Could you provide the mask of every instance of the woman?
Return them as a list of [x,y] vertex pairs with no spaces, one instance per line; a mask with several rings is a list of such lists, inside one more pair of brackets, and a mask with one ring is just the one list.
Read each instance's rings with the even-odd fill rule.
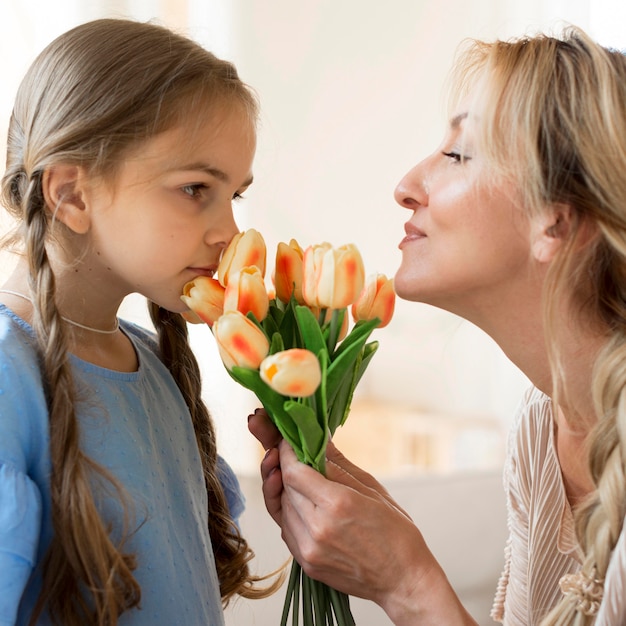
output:
[[[455,103],[449,127],[440,148],[409,172],[396,188],[396,201],[412,212],[401,244],[402,260],[394,281],[399,297],[434,305],[466,318],[487,332],[531,381],[534,387],[525,395],[512,431],[505,473],[510,531],[504,568],[491,616],[506,624],[617,624],[626,622],[626,541],[622,529],[626,506],[624,463],[626,455],[626,279],[626,57],[598,45],[574,27],[559,37],[540,36],[508,42],[473,42],[460,57],[453,76]],[[354,466],[331,447],[328,480],[298,462],[260,412],[250,418],[250,428],[269,450],[262,464],[266,503],[292,552],[308,574],[346,592],[376,601],[396,624],[473,624],[416,527],[373,478]]]

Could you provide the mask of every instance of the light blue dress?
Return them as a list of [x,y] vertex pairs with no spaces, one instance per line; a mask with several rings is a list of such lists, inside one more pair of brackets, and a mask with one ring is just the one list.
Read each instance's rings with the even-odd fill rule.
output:
[[[81,395],[79,409],[83,452],[106,468],[120,481],[132,502],[132,527],[136,529],[127,543],[127,550],[137,554],[138,566],[134,573],[142,589],[141,608],[124,613],[119,622],[120,626],[197,625],[218,626],[224,624],[218,582],[208,529],[207,495],[190,414],[171,375],[158,358],[152,334],[122,320],[121,327],[134,344],[140,364],[137,372],[125,373],[107,370],[71,356]],[[40,589],[41,579],[37,567],[52,537],[49,476],[50,472],[48,416],[33,339],[32,328],[0,304],[0,626],[26,625]],[[234,519],[243,511],[243,498],[232,469],[220,458],[219,471]],[[103,494],[98,503],[104,519],[112,524],[113,536],[121,529],[121,509],[116,499]],[[38,624],[50,624],[49,618],[44,614]]]

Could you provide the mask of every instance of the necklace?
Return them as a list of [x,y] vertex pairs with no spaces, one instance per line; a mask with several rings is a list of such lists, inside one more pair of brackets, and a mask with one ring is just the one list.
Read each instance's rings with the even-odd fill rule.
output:
[[[114,334],[118,331],[119,327],[119,321],[116,317],[114,328],[110,330],[104,330],[91,327],[72,320],[62,316],[62,319],[67,323],[85,330],[101,334]],[[24,294],[14,291],[6,289],[0,289],[0,293],[4,293],[16,296],[21,298],[31,303],[32,305],[32,299]]]

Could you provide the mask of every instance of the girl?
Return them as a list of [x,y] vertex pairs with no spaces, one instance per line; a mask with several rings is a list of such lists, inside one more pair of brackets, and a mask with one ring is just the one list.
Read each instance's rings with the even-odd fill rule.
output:
[[[456,106],[441,147],[408,173],[396,188],[396,202],[412,211],[401,247],[403,260],[394,280],[397,292],[403,298],[437,306],[469,319],[490,334],[534,384],[522,402],[511,436],[505,472],[510,532],[505,563],[492,614],[506,625],[613,625],[626,623],[626,403],[626,67],[624,54],[600,47],[578,29],[569,29],[560,37],[538,36],[509,42],[473,43],[455,66]],[[380,603],[395,624],[476,624],[461,604],[417,528],[376,481],[332,449],[327,479],[297,462],[289,447],[280,442],[262,412],[250,418],[250,428],[270,450],[262,464],[266,503],[296,558],[308,574],[342,590]]]
[[[198,366],[188,344],[180,294],[187,280],[215,272],[221,253],[236,231],[231,205],[251,183],[258,103],[232,67],[187,39],[158,26],[121,20],[100,20],[74,28],[50,44],[34,62],[19,88],[9,129],[7,165],[2,182],[3,203],[19,224],[12,241],[22,245],[16,268],[0,292],[0,624],[223,624],[222,606],[235,594],[261,598],[273,589],[259,589],[247,566],[253,555],[235,525],[243,503],[235,477],[217,453],[213,424],[201,398]],[[119,303],[132,291],[148,297],[158,342],[145,330],[117,318]]]

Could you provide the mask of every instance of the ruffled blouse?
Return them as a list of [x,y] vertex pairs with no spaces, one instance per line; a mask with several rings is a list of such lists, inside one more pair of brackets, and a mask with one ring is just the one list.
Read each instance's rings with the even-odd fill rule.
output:
[[[532,626],[540,623],[542,619],[562,598],[559,582],[564,575],[579,572],[581,563],[581,552],[575,536],[573,515],[566,494],[557,454],[551,398],[534,388],[526,393],[510,434],[507,458],[504,470],[504,483],[507,499],[509,536],[505,548],[505,565],[499,581],[491,615],[493,619],[509,626]],[[604,596],[596,621],[596,626],[613,626],[626,623],[626,541],[623,529],[607,572]]]

